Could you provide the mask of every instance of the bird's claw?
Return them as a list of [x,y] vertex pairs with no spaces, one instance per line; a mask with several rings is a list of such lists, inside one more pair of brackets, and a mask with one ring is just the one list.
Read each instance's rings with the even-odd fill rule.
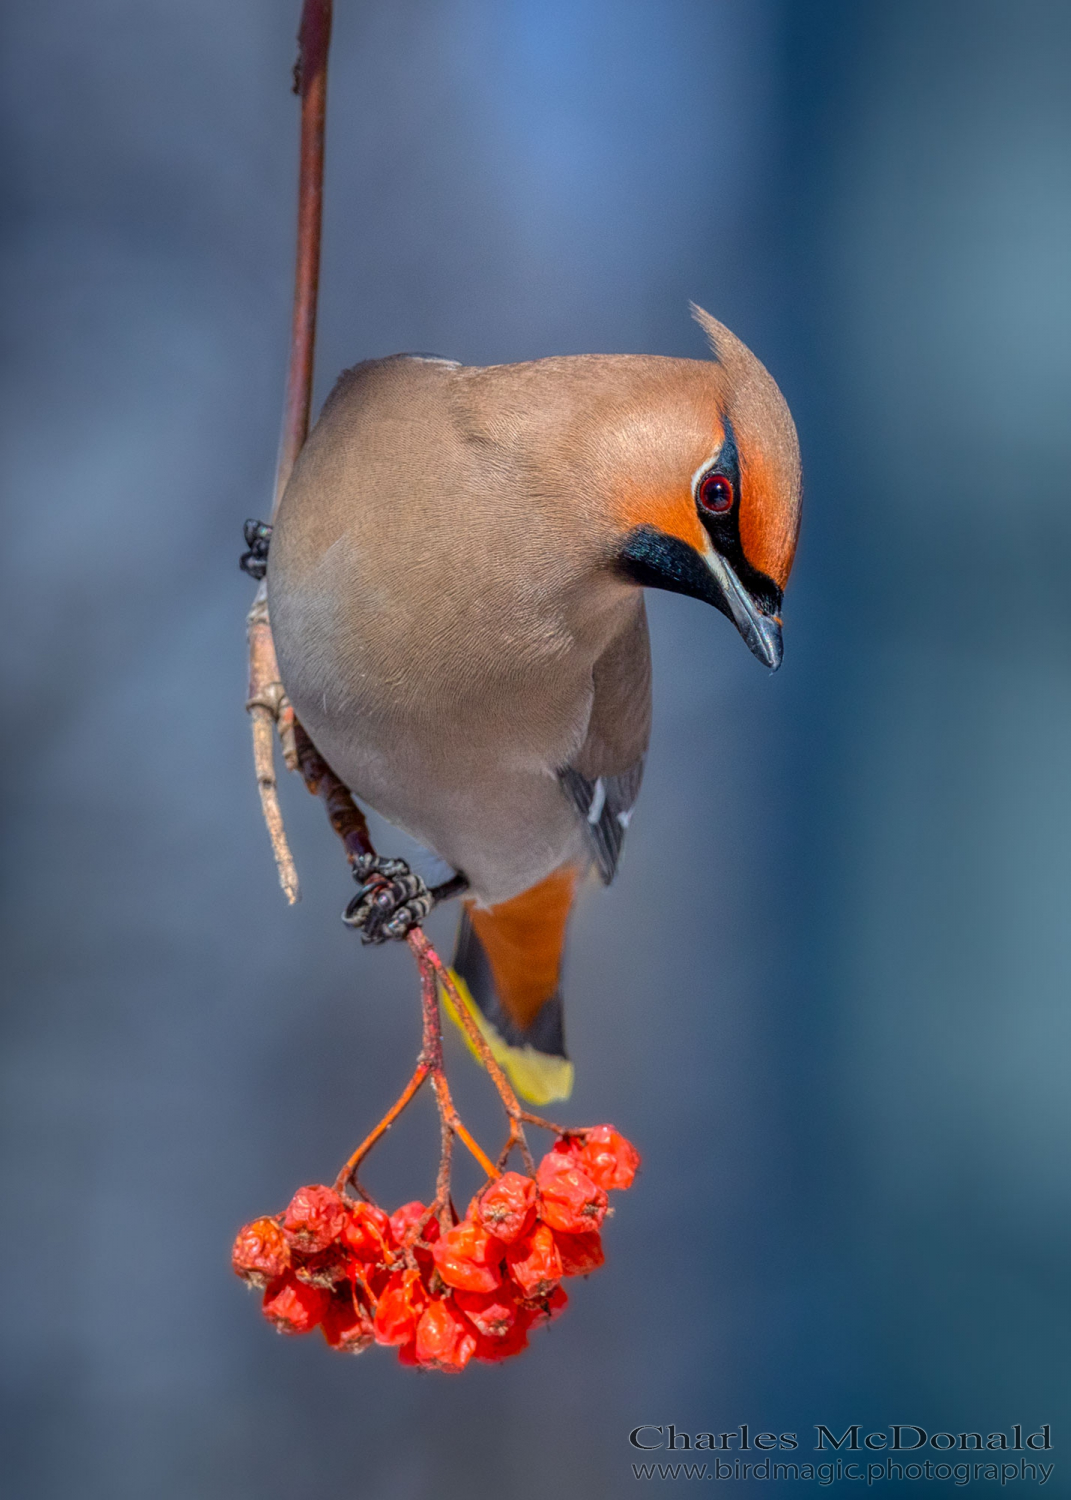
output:
[[405,860],[363,855],[353,865],[353,875],[361,888],[344,911],[342,920],[348,925],[360,930],[363,944],[375,944],[404,939],[412,928],[421,926],[436,901],[432,892],[420,876],[413,874]]
[[248,550],[239,558],[239,568],[256,580],[261,581],[266,576],[268,552],[273,529],[270,524],[250,518],[244,523],[243,534]]

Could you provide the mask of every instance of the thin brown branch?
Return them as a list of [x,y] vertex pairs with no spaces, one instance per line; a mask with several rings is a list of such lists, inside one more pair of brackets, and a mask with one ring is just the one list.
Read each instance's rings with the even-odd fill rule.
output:
[[343,843],[348,858],[351,864],[361,855],[374,855],[375,851],[365,818],[355,803],[349,790],[322,757],[299,722],[294,720],[294,732],[297,761],[308,790],[323,800],[332,827]]
[[454,1215],[450,1193],[453,1143],[454,1135],[440,1101],[440,1089],[445,1080],[442,1074],[436,1074],[435,1079],[436,1100],[439,1105],[441,1143],[435,1195],[432,1208],[442,1230],[447,1230],[454,1225]]
[[443,1097],[445,1089],[447,1106],[450,1101],[442,1066],[443,1060],[441,1018],[433,973],[427,965],[420,964],[419,969],[422,1009],[422,1045],[421,1060],[429,1067],[440,1121],[440,1155],[435,1191],[428,1217],[436,1217],[442,1230],[452,1228],[453,1216],[450,1194],[451,1167],[454,1136]]
[[276,479],[273,517],[308,432],[312,393],[321,243],[327,67],[332,17],[332,0],[305,0],[298,37],[299,53],[295,71],[295,91],[301,96],[301,121],[297,245],[290,356]]
[[[289,363],[272,510],[272,520],[308,432],[312,392],[321,241],[327,65],[333,0],[305,0],[298,37],[299,51],[295,72],[295,90],[301,96],[301,131],[295,283]],[[281,682],[268,617],[266,587],[260,584],[249,619],[250,683],[247,706],[252,716],[254,760],[263,811],[284,892],[291,904],[299,898],[298,877],[287,841],[277,794],[271,733],[272,725],[278,732],[287,769],[293,771],[298,764],[294,715]]]
[[273,752],[273,728],[284,712],[292,725],[293,715],[281,682],[262,589],[259,590],[247,620],[250,664],[247,708],[251,715],[255,771],[264,819],[267,826],[282,888],[291,905],[299,899],[299,883],[296,869],[286,836],[279,804]]
[[300,897],[299,879],[286,835],[278,797],[273,755],[274,723],[270,712],[258,705],[251,708],[254,765],[263,816],[271,842],[280,884],[289,903],[294,905]]
[[519,1117],[524,1122],[545,1130],[558,1137],[573,1136],[584,1139],[590,1132],[590,1127],[568,1127],[559,1125],[542,1117],[526,1111],[522,1110]]
[[511,1118],[509,1122],[509,1132],[508,1137],[500,1153],[496,1164],[500,1172],[505,1171],[512,1151],[515,1147],[521,1150],[527,1167],[530,1171],[534,1171],[534,1163],[529,1150],[520,1121]]

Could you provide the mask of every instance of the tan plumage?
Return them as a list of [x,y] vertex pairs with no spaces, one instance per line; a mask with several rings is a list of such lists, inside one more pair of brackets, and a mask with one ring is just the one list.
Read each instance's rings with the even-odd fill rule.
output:
[[[738,454],[736,524],[743,557],[776,595],[790,569],[798,519],[799,469],[794,429],[778,390],[763,368],[729,332],[697,310],[716,352],[713,362],[626,356],[584,356],[481,369],[410,355],[362,364],[340,377],[302,454],[281,505],[270,551],[268,582],[272,626],[286,691],[317,746],[354,793],[468,877],[478,908],[503,907],[559,871],[579,872],[594,863],[610,879],[639,781],[649,731],[650,673],[643,595],[636,578],[698,593],[723,565],[700,513],[693,482],[722,451]],[[539,1036],[539,998],[531,988],[498,981],[499,1028]],[[532,959],[547,1004],[556,1003],[557,970],[531,928]],[[475,915],[494,971],[494,912]],[[660,567],[700,567],[683,582],[650,575]],[[559,901],[546,903],[559,947],[564,928]],[[776,631],[769,607],[757,611],[760,633]]]

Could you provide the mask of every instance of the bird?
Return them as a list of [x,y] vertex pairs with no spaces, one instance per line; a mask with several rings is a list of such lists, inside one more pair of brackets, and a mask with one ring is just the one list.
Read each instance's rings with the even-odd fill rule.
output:
[[612,882],[641,784],[651,725],[651,665],[644,589],[658,588],[692,596],[724,613],[765,668],[776,670],[782,660],[782,600],[797,545],[802,469],[795,425],[777,384],[745,344],[703,309],[691,304],[710,350],[703,359],[642,355],[570,355],[479,368],[421,353],[360,362],[339,377],[298,459],[278,509],[266,567],[270,618],[284,689],[317,749],[355,796],[445,862],[465,892],[452,966],[459,991],[518,1092],[537,1105],[569,1096],[575,1075],[565,1045],[561,970],[566,931],[579,888],[591,875]]

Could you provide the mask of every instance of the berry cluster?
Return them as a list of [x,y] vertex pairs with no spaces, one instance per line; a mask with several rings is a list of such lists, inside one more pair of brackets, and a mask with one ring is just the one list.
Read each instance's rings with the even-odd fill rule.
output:
[[522,1352],[532,1329],[556,1317],[568,1303],[562,1279],[590,1273],[604,1263],[600,1230],[608,1209],[607,1191],[630,1187],[640,1160],[635,1148],[610,1125],[561,1135],[531,1177],[511,1170],[495,1177],[476,1195],[460,1223],[448,1210],[411,1202],[389,1216],[370,1203],[355,1201],[326,1186],[301,1187],[282,1216],[258,1219],[240,1230],[231,1257],[237,1275],[264,1292],[263,1312],[281,1333],[302,1334],[320,1327],[330,1347],[357,1354],[374,1342],[397,1347],[401,1363],[456,1373],[472,1359],[498,1361]]

